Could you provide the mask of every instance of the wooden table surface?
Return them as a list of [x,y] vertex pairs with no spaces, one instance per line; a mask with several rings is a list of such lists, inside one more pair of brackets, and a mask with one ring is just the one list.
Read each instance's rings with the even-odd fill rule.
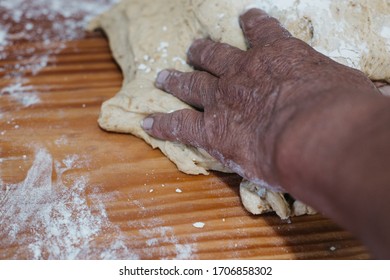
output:
[[[370,257],[366,249],[350,234],[322,215],[295,217],[286,223],[273,214],[254,216],[247,213],[241,205],[238,192],[240,177],[212,172],[209,176],[190,176],[177,171],[174,165],[157,150],[153,150],[141,140],[129,135],[109,133],[101,130],[97,124],[101,103],[114,95],[120,89],[122,78],[121,73],[112,58],[106,38],[100,33],[82,33],[66,41],[14,38],[1,48],[0,78],[0,259],[366,259]],[[40,18],[40,26],[50,29],[50,20]],[[4,15],[6,11],[0,9],[0,18]]]

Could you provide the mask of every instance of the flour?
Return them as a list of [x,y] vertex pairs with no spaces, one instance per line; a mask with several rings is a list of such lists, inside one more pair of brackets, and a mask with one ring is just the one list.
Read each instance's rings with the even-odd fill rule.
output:
[[[11,38],[16,36],[20,39],[25,39],[31,41],[36,40],[49,42],[53,40],[59,41],[64,40],[70,40],[82,37],[86,25],[92,17],[103,12],[119,0],[85,0],[81,1],[75,0],[36,0],[32,1],[26,0],[14,0],[10,1],[0,1],[0,8],[8,12],[2,16],[4,21],[11,21],[15,24],[19,24],[19,26],[10,28],[11,22],[5,26],[13,30],[17,30],[19,32],[11,31],[5,36]],[[53,21],[51,29],[43,31],[43,26],[38,21],[43,18]],[[60,17],[61,21],[54,21]],[[26,32],[33,30],[35,32]]]
[[33,86],[28,86],[23,83],[22,79],[18,79],[18,81],[5,87],[0,90],[0,95],[8,94],[16,101],[20,103],[24,107],[28,107],[32,105],[36,104],[40,102],[40,98],[38,97],[38,93],[34,88]]
[[69,145],[69,141],[67,137],[65,136],[67,135],[63,135],[61,136],[54,141],[55,145],[58,147],[66,146]]
[[[173,228],[168,226],[160,226],[150,229],[140,230],[141,235],[149,239],[145,242],[149,249],[144,251],[151,256],[157,249],[162,258],[167,257],[172,253],[162,245],[173,245],[175,249],[174,252],[175,254],[174,259],[191,259],[197,250],[195,245],[189,244],[180,244],[178,239],[175,234]],[[157,246],[161,246],[161,248],[156,248]]]
[[389,38],[390,40],[390,25],[386,25],[388,26],[383,26],[381,30],[381,33],[380,33],[382,37],[387,38]]
[[[0,19],[0,59],[3,60],[16,58],[17,62],[4,65],[0,69],[0,73],[6,73],[3,79],[9,82],[4,88],[0,88],[0,95],[8,94],[23,107],[28,107],[40,103],[40,90],[29,85],[29,81],[27,74],[34,76],[41,72],[45,67],[55,63],[55,55],[61,52],[67,46],[63,42],[81,38],[85,35],[85,27],[92,17],[104,11],[119,0],[85,0],[81,1],[75,0],[10,0],[6,1],[0,1],[0,11],[2,11],[2,16]],[[26,48],[16,48],[12,49],[8,48],[16,43],[25,41],[30,42],[37,42],[32,47]],[[42,17],[52,22],[49,29],[42,20]],[[56,41],[56,48],[49,47]]]
[[[78,169],[84,169],[90,167],[90,159],[87,155],[70,154],[56,161],[45,148],[39,148],[32,157],[23,154],[19,156],[0,158],[0,163],[17,160],[26,162],[33,161],[24,180],[15,184],[4,183],[0,176],[0,248],[15,248],[15,251],[0,251],[0,259],[88,259],[92,258],[107,259],[137,259],[158,256],[162,258],[191,259],[196,257],[197,247],[195,242],[196,237],[192,236],[184,240],[176,236],[174,227],[165,225],[166,221],[160,218],[154,218],[128,221],[127,225],[133,229],[129,235],[124,232],[118,226],[110,221],[105,205],[118,200],[122,194],[117,192],[103,193],[98,186],[90,186],[88,176],[74,175]],[[139,199],[130,199],[130,205],[134,205],[145,213],[149,210]],[[56,140],[57,144],[63,145],[67,138],[62,137]],[[15,126],[14,120],[10,119],[7,124]],[[101,240],[106,240],[105,246],[100,245]]]
[[186,61],[180,57],[176,56],[172,58],[173,63],[174,62],[178,62],[182,65],[186,65]]
[[193,222],[193,227],[198,228],[204,228],[205,224],[206,223],[200,222],[195,222],[194,224]]
[[[2,226],[0,232],[0,248],[17,246],[17,251],[11,256],[3,256],[17,259],[22,256],[32,259],[72,259],[85,257],[83,251],[88,251],[92,239],[100,234],[103,229],[114,229],[107,217],[103,204],[96,200],[93,208],[88,207],[86,192],[88,178],[82,176],[75,179],[71,186],[67,187],[62,180],[63,173],[69,170],[74,166],[77,157],[71,156],[66,159],[64,163],[54,162],[52,156],[44,149],[39,149],[36,153],[34,161],[24,181],[16,184],[5,184],[0,181],[1,185],[0,223]],[[58,179],[52,182],[52,174],[56,174]]]
[[[104,205],[105,200],[112,199],[116,195],[100,195],[98,188],[90,195],[85,194],[88,187],[88,178],[84,176],[73,178],[73,183],[67,187],[64,182],[64,173],[75,168],[82,168],[89,164],[78,155],[68,155],[61,161],[55,161],[46,149],[38,149],[35,155],[35,159],[24,180],[16,184],[6,184],[0,180],[0,242],[0,248],[18,248],[9,256],[5,250],[0,258],[57,259],[88,259],[92,254],[103,259],[139,259],[129,246],[129,239],[123,235],[118,227],[109,221]],[[117,236],[105,248],[96,247],[96,239],[101,238],[106,234]],[[53,173],[56,174],[57,180],[52,182]],[[28,159],[24,155],[22,159]],[[90,207],[88,201],[92,202]]]
[[6,45],[7,45],[6,36],[7,38],[7,30],[3,29],[1,30],[0,31],[0,47]]

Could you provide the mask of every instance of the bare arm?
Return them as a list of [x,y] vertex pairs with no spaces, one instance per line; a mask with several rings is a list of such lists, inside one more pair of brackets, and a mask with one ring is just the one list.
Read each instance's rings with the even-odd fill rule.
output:
[[144,129],[153,136],[202,148],[246,179],[277,189],[283,188],[299,199],[311,205],[352,231],[368,245],[378,257],[390,257],[390,219],[386,216],[390,211],[390,155],[390,99],[382,96],[371,82],[360,72],[341,65],[320,54],[303,42],[292,37],[289,32],[280,26],[279,22],[262,11],[253,9],[241,16],[240,23],[250,48],[245,52],[226,44],[216,43],[210,40],[196,40],[189,50],[188,59],[198,71],[184,73],[173,70],[161,71],[155,85],[200,110],[183,110],[168,114],[157,114],[149,117],[144,122]]
[[[291,193],[305,201],[353,232],[367,245],[378,258],[390,258],[390,220],[388,216],[390,209],[390,99],[374,95],[359,94],[347,91],[339,94],[346,97],[339,96],[329,104],[317,105],[292,119],[278,141],[275,157],[275,166],[282,185]],[[346,93],[355,94],[352,98]]]

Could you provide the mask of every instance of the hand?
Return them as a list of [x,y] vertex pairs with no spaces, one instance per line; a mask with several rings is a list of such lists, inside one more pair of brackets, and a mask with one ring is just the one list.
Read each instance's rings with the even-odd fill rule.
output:
[[354,92],[377,92],[372,83],[360,72],[341,65],[322,55],[305,43],[293,37],[276,19],[257,9],[251,9],[240,17],[240,24],[248,45],[248,51],[243,51],[229,45],[205,39],[195,40],[188,52],[188,60],[198,71],[184,73],[173,70],[165,70],[159,73],[156,82],[157,87],[175,96],[196,108],[196,110],[182,110],[167,114],[155,114],[144,120],[143,127],[151,135],[158,138],[182,143],[202,148],[231,169],[248,180],[270,188],[279,189],[280,181],[275,160],[280,140],[289,124],[299,116],[310,117],[316,107],[327,106],[340,96]]

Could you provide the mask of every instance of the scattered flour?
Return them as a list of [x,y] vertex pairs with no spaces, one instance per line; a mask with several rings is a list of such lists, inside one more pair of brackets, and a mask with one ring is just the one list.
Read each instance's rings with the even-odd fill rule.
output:
[[[94,206],[90,208],[87,203],[88,197],[85,193],[88,179],[84,177],[77,178],[69,188],[63,183],[62,178],[63,173],[77,165],[77,156],[67,157],[62,163],[53,161],[52,156],[44,149],[39,149],[35,155],[35,159],[23,182],[7,185],[0,181],[0,222],[2,226],[0,230],[0,247],[14,247],[18,249],[13,253],[12,258],[18,259],[22,256],[32,259],[71,259],[88,258],[87,252],[89,252],[93,239],[101,234],[103,230],[118,231],[109,221],[102,201],[94,199]],[[52,174],[57,174],[57,181],[52,181]],[[108,254],[106,248],[103,253]],[[7,257],[0,254],[0,258]],[[110,255],[114,258],[119,256]],[[113,242],[111,247],[115,247]]]
[[[195,245],[189,244],[179,244],[179,241],[174,232],[174,228],[167,226],[159,226],[151,229],[140,230],[141,235],[147,238],[146,244],[149,249],[148,251],[151,257],[156,249],[152,247],[156,246],[163,245],[165,244],[168,245],[173,245],[175,249],[175,255],[174,259],[191,259],[195,251],[197,251]],[[164,252],[163,246],[162,248],[158,248],[160,254],[164,257],[164,254],[169,257],[169,251]]]
[[[8,58],[17,60],[17,63],[10,63],[0,67],[0,74],[4,75],[3,79],[8,81],[8,85],[0,89],[0,95],[8,94],[23,107],[31,106],[40,102],[39,94],[39,90],[29,85],[28,75],[34,76],[51,63],[55,63],[54,56],[62,51],[65,47],[67,41],[83,37],[85,33],[85,27],[92,17],[101,13],[120,0],[9,0],[7,1],[0,1],[0,60],[4,60]],[[17,41],[28,42],[36,42],[28,48],[16,48],[10,49],[9,46],[13,46]],[[52,24],[48,27],[41,18],[49,20]],[[56,48],[50,47],[53,42],[56,42]]]
[[390,24],[388,23],[389,25],[384,25],[381,30],[381,36],[385,37],[383,38],[388,38],[390,39]]
[[0,95],[6,94],[10,94],[13,99],[17,101],[25,107],[28,107],[32,105],[36,104],[40,102],[40,100],[38,96],[38,92],[34,90],[33,86],[30,86],[24,85],[21,79],[19,79],[16,82],[5,87],[0,90]]
[[205,225],[205,223],[201,222],[196,222],[192,225],[196,228],[203,228]]
[[7,44],[6,39],[7,35],[7,31],[3,26],[1,30],[0,28],[0,46],[3,46]]
[[[136,234],[129,236],[124,234],[118,225],[111,223],[105,208],[105,203],[118,199],[119,193],[101,194],[98,187],[88,186],[88,176],[68,177],[68,171],[88,167],[90,163],[86,156],[76,155],[69,155],[57,162],[46,149],[41,148],[36,151],[32,165],[23,181],[15,184],[6,184],[0,179],[0,248],[16,248],[13,252],[0,251],[0,259],[8,258],[15,259],[25,258],[32,259],[88,259],[92,258],[109,259],[139,259],[141,254],[143,257],[159,255],[161,258],[192,259],[197,250],[193,240],[188,244],[178,239],[173,227],[165,226],[163,220],[157,219],[129,222],[129,226],[136,228]],[[147,211],[140,201],[134,200],[131,202],[139,207],[141,211]],[[134,248],[134,244],[144,244],[142,249]],[[27,160],[28,156],[24,155],[17,159]],[[102,247],[100,243],[102,239],[108,241]]]
[[61,136],[54,141],[54,142],[58,147],[65,146],[69,144],[69,142],[68,138],[64,135]]

